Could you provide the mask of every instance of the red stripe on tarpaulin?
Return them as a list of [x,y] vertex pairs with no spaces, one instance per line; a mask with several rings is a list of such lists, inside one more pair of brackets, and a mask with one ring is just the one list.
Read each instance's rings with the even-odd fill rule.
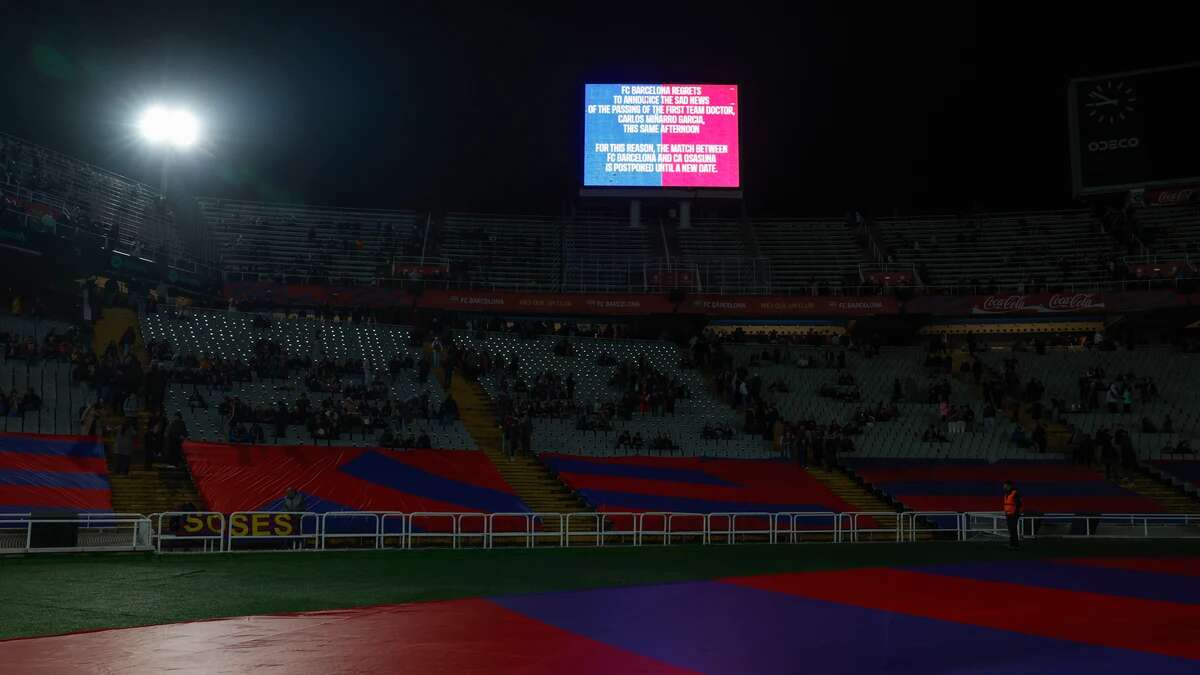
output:
[[46,509],[108,511],[112,510],[111,490],[76,488],[20,486],[8,486],[0,487],[0,505],[13,505],[48,508]]
[[[1024,508],[1027,512],[1050,513],[1162,513],[1165,508],[1150,499],[1136,495],[1124,496],[1099,496],[1023,497]],[[949,496],[894,494],[892,496],[911,510],[942,511],[1001,511],[1003,506],[1001,496]]]
[[1028,586],[1012,583],[975,580],[888,568],[864,568],[844,571],[796,573],[728,579],[729,583],[814,599],[1077,642],[1137,650],[1200,660],[1200,606]]
[[284,461],[308,461],[315,458],[324,459],[337,456],[345,463],[367,452],[374,452],[396,461],[444,478],[512,494],[512,489],[486,457],[478,451],[462,450],[420,449],[399,451],[377,447],[288,445],[210,443],[187,441],[185,447],[202,451],[202,460],[215,464],[264,465]]
[[0,470],[10,469],[45,472],[82,473],[107,473],[107,466],[104,458],[75,457],[59,455],[43,455],[30,453],[10,452],[0,449]]
[[614,458],[602,458],[584,457],[559,453],[543,453],[543,457],[554,459],[559,458],[576,462],[599,465],[614,465],[661,468],[666,469],[701,471],[721,480],[748,488],[768,488],[772,489],[793,488],[799,484],[806,490],[826,489],[823,483],[794,463],[770,459],[729,459],[637,456]]
[[957,482],[994,480],[998,487],[1004,480],[1013,480],[1019,488],[1022,482],[1052,481],[1059,482],[1087,482],[1104,480],[1101,474],[1087,468],[1067,464],[1049,463],[1043,466],[1026,463],[1007,464],[1003,463],[973,466],[940,465],[931,463],[901,467],[873,467],[868,464],[860,466],[851,463],[850,468],[870,482],[877,483],[912,481],[934,481]]
[[[369,451],[397,459],[426,455],[425,464],[438,466],[439,472],[458,470],[459,475],[446,477],[459,482],[490,487],[499,475],[485,455],[476,451],[413,451],[399,452],[368,448],[300,446],[258,446],[187,442],[185,448],[191,473],[210,510],[224,512],[256,510],[282,497],[290,487],[351,509],[374,511],[422,511],[453,512],[475,510],[462,505],[400,491],[344,473],[339,468]],[[444,455],[440,462],[430,456]]]
[[31,675],[63,675],[81,672],[191,672],[245,674],[266,668],[297,675],[324,675],[328,673],[383,673],[398,672],[559,674],[655,673],[670,674],[693,672],[543,623],[482,598],[285,615],[257,616],[104,631],[0,642],[0,661],[15,672]]
[[1085,566],[1137,571],[1194,577],[1200,577],[1200,556],[1172,556],[1163,558],[1069,558],[1059,559],[1054,562]]

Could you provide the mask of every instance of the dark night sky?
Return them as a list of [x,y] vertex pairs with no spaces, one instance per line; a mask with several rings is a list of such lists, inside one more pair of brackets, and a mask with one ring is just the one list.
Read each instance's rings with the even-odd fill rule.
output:
[[1,129],[151,183],[157,179],[151,158],[134,142],[129,123],[150,100],[189,103],[207,120],[207,152],[182,161],[191,189],[210,195],[364,206],[554,212],[578,190],[583,82],[732,82],[741,85],[742,182],[752,213],[837,214],[853,203],[880,212],[956,209],[973,202],[994,208],[1070,205],[1064,88],[1069,77],[1200,60],[1195,12],[1181,17],[1185,4],[1122,3],[1120,10],[1099,10],[1100,3],[754,3],[513,3],[511,8],[465,2],[398,3],[386,11],[315,10],[248,2],[245,7],[163,2],[135,11],[116,10],[110,3],[9,3],[0,13]]

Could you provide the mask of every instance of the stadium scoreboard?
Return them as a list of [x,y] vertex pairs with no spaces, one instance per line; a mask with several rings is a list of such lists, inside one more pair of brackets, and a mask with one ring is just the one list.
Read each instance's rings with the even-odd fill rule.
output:
[[584,187],[692,188],[740,188],[739,165],[738,87],[726,84],[586,84],[584,100]]
[[1200,182],[1200,68],[1197,64],[1076,79],[1068,84],[1068,110],[1074,195],[1081,196],[1120,192],[1131,189]]

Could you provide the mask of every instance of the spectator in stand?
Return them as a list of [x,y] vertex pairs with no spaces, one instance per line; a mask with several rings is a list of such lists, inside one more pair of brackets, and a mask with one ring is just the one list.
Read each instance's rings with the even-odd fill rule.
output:
[[290,513],[303,513],[305,510],[305,501],[303,496],[295,488],[289,487],[286,492],[283,504],[283,511]]
[[177,411],[173,419],[167,429],[166,438],[166,460],[169,466],[173,468],[181,463],[182,459],[182,443],[188,436],[188,431],[186,425],[183,421],[181,411]]
[[135,422],[128,418],[117,431],[114,442],[114,474],[123,476],[128,475],[133,448],[137,434]]
[[165,436],[166,426],[162,418],[156,415],[150,419],[143,441],[144,459],[144,468],[148,470],[152,468],[153,462],[161,456]]
[[1047,443],[1047,438],[1046,431],[1040,422],[1036,424],[1032,434],[1032,442],[1038,453],[1043,453],[1046,451]]

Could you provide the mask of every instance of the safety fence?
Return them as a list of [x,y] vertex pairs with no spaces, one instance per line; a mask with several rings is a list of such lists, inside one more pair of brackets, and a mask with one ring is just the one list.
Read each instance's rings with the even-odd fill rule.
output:
[[14,514],[0,514],[0,553],[89,552],[146,551],[153,549],[154,533],[151,518],[137,514],[41,514],[18,513]]
[[[117,514],[42,517],[25,514],[0,515],[0,552],[143,551],[204,553],[271,550],[312,551],[335,549],[398,549],[443,548],[661,546],[677,544],[722,545],[757,543],[767,544],[1002,540],[1009,536],[1007,518],[1000,512],[915,511],[911,512],[743,512],[703,513],[659,512],[593,513],[353,512],[167,512],[149,515]],[[1200,514],[1057,514],[1027,514],[1017,521],[1022,538],[1200,538]]]

